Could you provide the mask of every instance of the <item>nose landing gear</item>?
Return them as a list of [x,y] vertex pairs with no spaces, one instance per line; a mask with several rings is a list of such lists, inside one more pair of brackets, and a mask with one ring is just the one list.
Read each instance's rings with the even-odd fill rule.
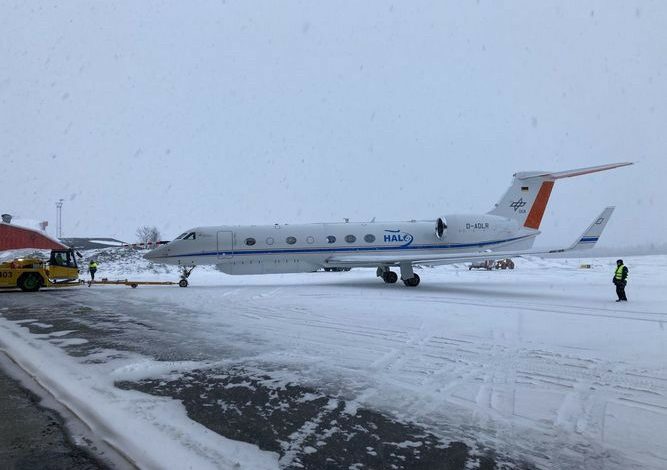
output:
[[195,266],[190,267],[192,268],[183,267],[182,270],[181,274],[181,278],[178,284],[180,288],[181,287],[186,287],[189,285],[188,280],[187,280],[193,270],[194,270]]

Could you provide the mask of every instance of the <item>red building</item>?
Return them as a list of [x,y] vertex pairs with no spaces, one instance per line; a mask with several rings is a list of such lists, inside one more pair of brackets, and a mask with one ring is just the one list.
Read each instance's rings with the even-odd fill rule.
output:
[[45,232],[8,223],[0,222],[0,251],[6,250],[23,249],[27,248],[34,249],[62,249],[67,247],[45,233]]

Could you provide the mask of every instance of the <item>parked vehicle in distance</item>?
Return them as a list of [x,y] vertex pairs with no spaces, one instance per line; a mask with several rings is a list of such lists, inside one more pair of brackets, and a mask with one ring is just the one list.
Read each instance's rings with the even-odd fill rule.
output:
[[471,263],[469,266],[469,270],[476,269],[483,269],[487,270],[500,269],[514,269],[515,265],[513,261],[509,258],[504,259],[495,260],[485,260],[478,262]]
[[495,264],[495,269],[514,269],[515,265],[511,258],[507,258],[505,259],[501,259],[496,261]]

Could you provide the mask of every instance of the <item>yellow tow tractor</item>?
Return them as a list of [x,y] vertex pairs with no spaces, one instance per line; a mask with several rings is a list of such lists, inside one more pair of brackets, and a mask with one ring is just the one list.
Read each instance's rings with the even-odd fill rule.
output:
[[0,263],[0,288],[18,288],[26,292],[36,292],[42,287],[67,287],[80,285],[78,268],[74,249],[53,249],[47,262],[38,258],[20,258]]

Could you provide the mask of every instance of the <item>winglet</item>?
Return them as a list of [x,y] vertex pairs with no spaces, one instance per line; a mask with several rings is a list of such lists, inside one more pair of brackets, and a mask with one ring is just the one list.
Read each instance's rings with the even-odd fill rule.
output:
[[588,228],[582,235],[578,241],[572,246],[572,249],[585,249],[592,248],[597,242],[608,222],[615,208],[616,207],[612,206],[605,208],[599,216]]
[[554,250],[551,252],[561,252],[586,249],[589,249],[594,247],[601,235],[615,208],[616,207],[611,206],[604,209],[604,211],[600,214],[580,237],[568,248],[561,250]]

